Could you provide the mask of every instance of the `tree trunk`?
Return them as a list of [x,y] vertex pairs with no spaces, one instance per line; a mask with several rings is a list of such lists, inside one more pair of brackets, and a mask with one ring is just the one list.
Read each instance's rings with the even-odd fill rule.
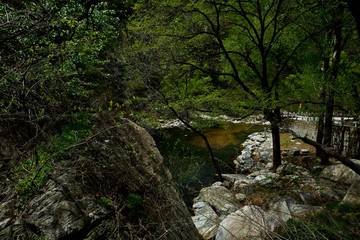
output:
[[[332,123],[333,119],[334,101],[334,91],[332,88],[329,92],[327,101],[326,106],[325,121],[324,128],[324,132],[323,145],[327,147],[331,147],[332,137]],[[323,151],[322,150],[321,157],[321,164],[325,165],[329,164],[329,156]]]
[[271,124],[272,139],[273,149],[273,167],[272,169],[274,170],[281,165],[281,156],[280,135],[280,131],[279,124],[281,120],[281,116],[279,107],[274,110],[264,110],[265,119],[269,121]]
[[281,159],[280,138],[280,134],[279,127],[277,123],[271,123],[272,140],[273,146],[273,170],[277,169],[281,164]]
[[[319,142],[317,143],[322,144],[323,140],[324,121],[324,115],[322,112],[321,115],[319,117],[317,125],[317,133],[316,142]],[[321,148],[316,147],[316,155],[317,157],[321,157],[322,152]]]
[[[324,112],[322,108],[321,111],[318,121],[317,128],[317,134],[316,141],[320,144],[324,143],[323,142],[324,136]],[[323,84],[325,85],[326,79],[327,81],[327,77],[330,64],[330,59],[328,56],[324,58],[324,65],[322,70],[323,72]],[[325,86],[324,87],[321,89],[320,98],[324,103],[326,101],[326,97]],[[316,147],[316,155],[317,157],[321,157],[322,156],[322,152],[321,148]]]
[[[330,148],[332,139],[332,126],[334,107],[335,82],[338,74],[340,60],[340,56],[342,49],[342,21],[341,19],[336,22],[335,26],[334,47],[332,61],[332,66],[329,78],[327,94],[326,111],[325,115],[324,134],[323,145]],[[324,151],[321,155],[321,164],[329,164],[329,156]]]

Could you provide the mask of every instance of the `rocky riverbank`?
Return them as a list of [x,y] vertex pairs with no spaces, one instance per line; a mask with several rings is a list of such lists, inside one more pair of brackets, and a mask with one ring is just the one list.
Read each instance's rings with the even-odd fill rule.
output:
[[[267,132],[251,134],[244,143],[242,153],[233,161],[239,174],[223,174],[224,182],[216,182],[211,186],[201,189],[199,196],[195,198],[193,208],[194,212],[193,221],[204,239],[228,240],[237,239],[262,239],[273,236],[278,232],[285,229],[286,222],[290,219],[297,219],[324,211],[324,204],[330,201],[340,201],[347,204],[360,204],[360,195],[357,187],[360,179],[353,171],[338,163],[324,168],[318,165],[308,165],[312,157],[308,149],[299,149],[295,147],[283,151],[284,158],[292,159],[296,162],[283,161],[283,165],[277,168],[275,172],[271,172],[272,164],[272,155],[271,134]],[[359,164],[360,160],[354,160]]]
[[[224,115],[221,115],[216,117],[204,114],[203,114],[196,116],[198,117],[205,120],[215,120],[220,122],[237,123],[241,123],[253,125],[262,125],[266,126],[270,125],[270,122],[264,120],[262,115],[258,115],[250,116],[245,119],[240,119]],[[177,127],[182,128],[186,128],[186,126],[178,119],[173,119],[171,120],[159,120],[159,124],[158,128],[164,128],[164,129]],[[191,124],[196,124],[195,122],[191,122]]]

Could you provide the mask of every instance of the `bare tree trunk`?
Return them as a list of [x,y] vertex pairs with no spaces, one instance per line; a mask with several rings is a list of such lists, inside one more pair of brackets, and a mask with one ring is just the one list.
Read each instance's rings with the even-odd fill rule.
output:
[[[342,49],[342,21],[340,18],[335,24],[334,48],[333,53],[332,62],[332,66],[329,78],[327,95],[326,110],[325,116],[324,133],[323,145],[327,147],[331,147],[332,135],[332,126],[334,106],[335,83],[339,70],[340,56]],[[329,157],[324,151],[321,155],[321,164],[329,164]]]
[[278,124],[271,124],[272,139],[273,147],[273,168],[274,170],[281,165],[281,161],[280,136],[279,128]]
[[[324,115],[322,112],[321,115],[319,117],[317,125],[317,133],[316,142],[319,142],[317,143],[322,144],[323,140],[324,123]],[[320,158],[322,153],[321,148],[316,148],[316,156]]]
[[[317,128],[317,136],[316,141],[320,144],[324,143],[323,142],[324,136],[324,112],[322,108],[318,121]],[[330,59],[328,56],[324,58],[324,65],[322,70],[323,72],[323,79],[324,83],[323,84],[325,85],[325,81],[326,81],[330,64]],[[325,86],[324,86],[321,90],[320,99],[324,102],[326,101]],[[321,157],[322,156],[322,152],[320,148],[316,148],[316,155],[317,157]]]
[[281,165],[281,156],[280,135],[280,131],[279,124],[281,120],[281,116],[279,107],[274,110],[266,110],[264,111],[265,119],[269,121],[271,124],[272,139],[273,149],[273,170],[274,170]]
[[[328,98],[326,104],[325,121],[324,128],[323,145],[327,147],[330,147],[332,142],[332,123],[333,119],[334,101],[334,90],[330,89],[328,96]],[[329,157],[326,153],[322,151],[321,156],[321,163],[325,165],[329,164]]]

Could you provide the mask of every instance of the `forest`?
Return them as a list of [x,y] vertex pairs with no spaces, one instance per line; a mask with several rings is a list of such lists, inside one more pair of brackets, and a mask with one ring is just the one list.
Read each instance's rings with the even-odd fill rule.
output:
[[[40,189],[52,168],[48,158],[63,158],[67,150],[85,138],[92,138],[93,132],[86,127],[92,117],[108,113],[121,118],[127,118],[148,130],[159,126],[159,120],[177,119],[189,129],[200,135],[205,142],[214,165],[221,180],[221,172],[213,155],[211,147],[202,129],[210,125],[200,117],[204,114],[215,117],[224,115],[239,119],[260,115],[269,122],[272,136],[272,158],[273,170],[282,165],[280,135],[283,112],[304,112],[317,119],[317,140],[312,141],[303,136],[297,136],[317,148],[317,155],[323,165],[328,165],[330,156],[336,158],[360,175],[360,166],[332,151],[333,115],[338,114],[351,117],[355,121],[359,121],[360,111],[360,18],[358,12],[360,4],[355,0],[126,0],[0,0],[0,125],[21,129],[28,139],[17,149],[22,153],[15,159],[3,160],[1,180],[3,186],[15,182],[19,196],[26,202]],[[35,159],[36,164],[25,161],[21,166],[28,172],[30,177],[23,178],[19,162],[31,158]],[[1,157],[5,158],[8,147],[3,141]],[[0,129],[3,139],[10,133]],[[77,124],[68,127],[69,122]]]
[[[331,117],[334,112],[342,112],[358,118],[360,106],[359,87],[359,37],[356,27],[356,21],[349,10],[353,1],[246,1],[184,1],[4,1],[1,5],[1,98],[0,105],[2,114],[24,114],[34,123],[39,116],[55,119],[60,116],[86,110],[95,111],[121,105],[125,115],[135,120],[148,121],[150,117],[175,114],[185,117],[192,113],[210,112],[215,115],[225,114],[242,117],[261,112],[270,121],[275,145],[279,145],[278,130],[280,111],[295,109],[302,103],[304,111],[309,111],[318,116],[321,134],[319,142],[329,146],[331,131]],[[282,164],[278,150],[274,155],[275,166]]]

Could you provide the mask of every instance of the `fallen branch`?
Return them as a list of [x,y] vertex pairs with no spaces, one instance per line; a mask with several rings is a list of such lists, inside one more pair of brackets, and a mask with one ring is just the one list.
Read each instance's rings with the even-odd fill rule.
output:
[[357,164],[352,161],[348,158],[340,154],[336,151],[333,149],[329,147],[327,147],[317,142],[306,137],[306,135],[302,137],[297,133],[292,130],[284,128],[280,128],[284,131],[289,132],[295,136],[296,138],[300,139],[304,142],[320,149],[330,156],[331,157],[333,157],[338,160],[343,164],[351,169],[359,175],[360,175],[360,165]]

